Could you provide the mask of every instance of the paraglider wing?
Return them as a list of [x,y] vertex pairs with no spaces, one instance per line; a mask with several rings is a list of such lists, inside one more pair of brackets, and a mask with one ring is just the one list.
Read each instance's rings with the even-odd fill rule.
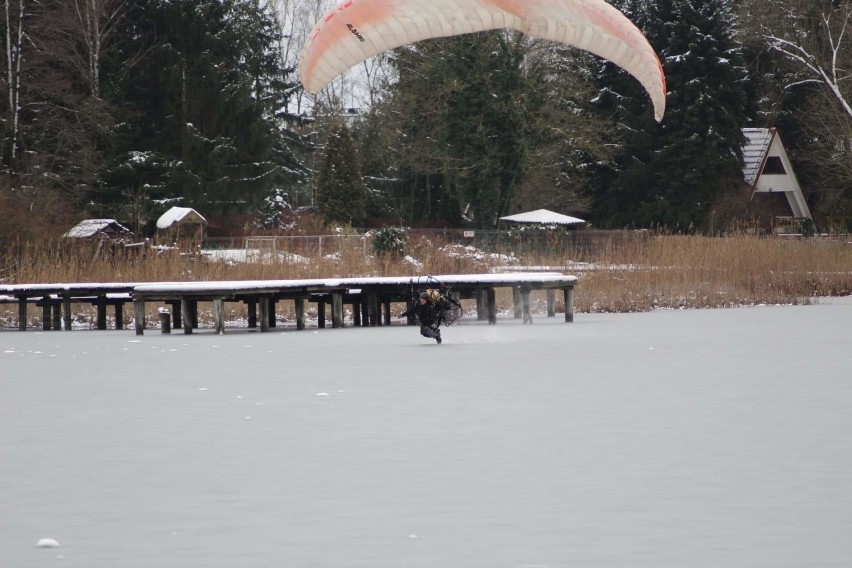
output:
[[496,29],[514,29],[532,36],[564,43],[588,51],[613,62],[636,78],[650,95],[657,120],[661,120],[665,110],[665,78],[657,55],[639,29],[623,14],[603,0],[343,0],[316,24],[302,53],[299,68],[301,82],[307,91],[316,93],[349,68],[379,53],[425,39],[450,36]]

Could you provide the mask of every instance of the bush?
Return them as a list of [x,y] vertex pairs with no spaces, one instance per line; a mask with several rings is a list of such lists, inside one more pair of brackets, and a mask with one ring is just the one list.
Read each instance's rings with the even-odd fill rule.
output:
[[408,246],[408,237],[406,229],[399,227],[384,227],[374,233],[373,238],[372,246],[374,253],[378,256],[395,256],[401,258],[407,254]]

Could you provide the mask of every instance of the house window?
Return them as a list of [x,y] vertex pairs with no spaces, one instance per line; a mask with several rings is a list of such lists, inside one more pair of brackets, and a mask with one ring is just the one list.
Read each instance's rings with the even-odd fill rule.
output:
[[773,156],[768,158],[765,165],[762,174],[773,174],[782,175],[786,174],[781,158],[776,156]]

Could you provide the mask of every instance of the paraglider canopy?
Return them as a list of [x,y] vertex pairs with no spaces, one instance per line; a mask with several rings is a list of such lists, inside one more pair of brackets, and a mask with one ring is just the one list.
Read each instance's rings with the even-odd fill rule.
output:
[[450,36],[496,29],[513,29],[532,36],[572,45],[611,61],[635,77],[650,95],[657,121],[661,121],[665,110],[665,79],[658,57],[642,33],[626,16],[603,0],[342,0],[316,24],[302,53],[299,69],[301,82],[307,91],[316,93],[349,68],[379,53],[424,39]]

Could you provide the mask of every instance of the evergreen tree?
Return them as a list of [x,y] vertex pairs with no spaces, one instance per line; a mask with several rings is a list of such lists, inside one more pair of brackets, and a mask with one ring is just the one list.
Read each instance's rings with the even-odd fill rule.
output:
[[[130,5],[120,52],[110,59],[110,82],[104,86],[110,96],[122,101],[126,112],[119,134],[119,148],[105,177],[105,190],[115,198],[127,192],[146,192],[151,199],[182,199],[184,204],[202,209],[207,215],[247,209],[301,176],[304,171],[292,150],[298,139],[283,127],[291,117],[286,116],[287,100],[294,87],[289,76],[293,70],[285,67],[277,50],[279,31],[274,15],[256,0],[140,0]],[[148,178],[129,176],[136,168],[127,159],[145,155],[159,167],[145,169]]]
[[740,183],[742,129],[748,116],[747,77],[740,49],[734,39],[735,24],[731,9],[731,0],[656,0],[652,2],[627,0],[620,7],[641,27],[660,57],[666,77],[668,91],[666,116],[659,126],[653,121],[651,105],[639,86],[610,63],[603,64],[599,79],[602,87],[599,99],[603,110],[615,113],[618,118],[622,143],[610,172],[597,181],[595,213],[599,224],[611,226],[640,225],[661,225],[682,230],[701,225],[714,203],[726,189]]
[[525,176],[535,132],[529,128],[535,122],[529,119],[541,103],[524,72],[525,39],[520,35],[512,32],[494,31],[422,42],[413,47],[399,50],[393,60],[399,75],[386,116],[398,117],[399,142],[395,145],[400,182],[399,195],[415,204],[407,218],[412,223],[429,219],[434,223],[437,218],[450,225],[459,225],[465,210],[475,226],[491,227],[511,201],[515,187]]
[[352,137],[346,124],[341,121],[332,125],[317,179],[316,192],[316,202],[323,217],[327,223],[339,223],[351,225],[359,225],[364,221],[367,195]]

